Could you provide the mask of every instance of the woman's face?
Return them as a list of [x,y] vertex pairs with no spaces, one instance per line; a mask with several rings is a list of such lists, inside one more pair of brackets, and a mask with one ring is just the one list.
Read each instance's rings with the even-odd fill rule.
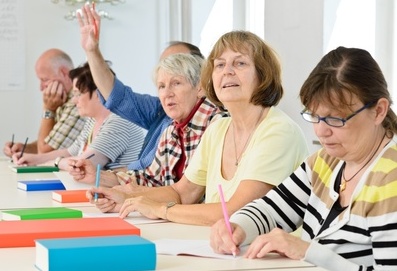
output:
[[198,95],[200,88],[192,86],[186,78],[182,76],[170,74],[166,72],[162,69],[159,69],[158,71],[156,84],[160,101],[167,115],[178,123],[183,122],[188,116],[196,104],[198,99]]
[[213,83],[216,94],[219,100],[227,107],[233,103],[238,102],[242,102],[249,103],[251,99],[253,91],[255,90],[258,85],[258,78],[254,62],[248,54],[234,51],[230,49],[226,49],[219,57],[214,60],[214,69],[212,75]]
[[[372,142],[377,134],[376,129],[380,127],[375,124],[376,111],[371,108],[367,108],[358,113],[344,123],[346,124],[341,127],[332,127],[323,121],[313,124],[314,130],[322,145],[329,155],[347,161],[359,161],[368,156],[368,151],[372,149],[373,146],[367,142]],[[353,100],[353,101],[352,109],[347,112],[342,112],[337,108],[332,108],[320,104],[315,112],[311,112],[321,117],[333,116],[331,117],[345,118],[365,105],[357,99]]]
[[97,94],[93,94],[91,98],[90,99],[90,94],[88,91],[84,93],[81,93],[79,89],[76,86],[77,79],[73,79],[73,102],[75,103],[78,110],[80,116],[85,117],[93,117],[93,115],[95,111],[95,99],[99,99],[95,96]]

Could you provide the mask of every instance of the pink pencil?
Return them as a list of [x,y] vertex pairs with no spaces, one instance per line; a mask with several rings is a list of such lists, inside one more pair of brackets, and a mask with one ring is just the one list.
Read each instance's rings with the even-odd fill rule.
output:
[[[231,237],[232,239],[232,230],[231,225],[229,219],[228,211],[227,210],[226,205],[222,188],[221,184],[218,184],[218,190],[220,197],[225,223]],[[233,255],[235,258],[236,254],[233,250]]]

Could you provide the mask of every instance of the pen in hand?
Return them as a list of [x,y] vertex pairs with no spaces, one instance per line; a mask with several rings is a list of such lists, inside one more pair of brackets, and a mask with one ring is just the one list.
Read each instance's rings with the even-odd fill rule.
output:
[[[232,230],[227,209],[226,204],[224,197],[222,187],[220,183],[218,186],[218,190],[220,197],[220,199],[222,207],[223,214],[225,222],[227,228],[231,238],[232,238]],[[232,253],[234,257],[236,257],[236,253],[234,250]]]
[[[101,167],[99,163],[97,166],[96,176],[96,180],[95,187],[97,188],[99,187],[100,177],[100,171]],[[98,198],[98,193],[95,193],[94,196],[94,201],[97,202]]]
[[[92,154],[86,157],[85,159],[89,159],[95,156],[95,153],[92,153]],[[76,168],[75,164],[74,166],[73,164],[73,168]]]
[[[10,147],[10,156],[12,157],[12,154],[13,156],[12,149],[12,148],[14,144],[14,134],[12,134],[12,139],[10,145],[9,149]],[[13,161],[13,159],[11,158],[10,162],[12,163]]]
[[27,137],[23,146],[19,159],[22,158],[23,155],[28,141],[28,137]]
[[13,147],[14,143],[14,134],[12,134],[12,139],[10,145],[10,149]]

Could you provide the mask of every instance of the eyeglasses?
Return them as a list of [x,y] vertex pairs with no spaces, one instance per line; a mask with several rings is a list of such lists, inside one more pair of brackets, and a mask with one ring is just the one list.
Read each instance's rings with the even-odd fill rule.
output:
[[319,116],[306,111],[308,109],[302,110],[301,114],[304,120],[311,123],[318,123],[321,121],[323,121],[330,126],[335,127],[343,127],[347,121],[362,111],[373,105],[376,102],[371,102],[366,104],[362,107],[345,118],[329,117],[321,117]]

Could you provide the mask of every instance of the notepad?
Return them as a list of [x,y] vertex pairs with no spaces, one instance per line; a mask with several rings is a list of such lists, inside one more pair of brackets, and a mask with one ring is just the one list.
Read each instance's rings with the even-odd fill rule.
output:
[[80,218],[83,216],[82,211],[74,209],[63,207],[48,207],[46,208],[27,208],[23,209],[11,210],[2,211],[2,220],[8,221],[21,220],[49,219],[75,218]]
[[17,173],[38,173],[51,172],[55,172],[59,171],[59,168],[54,166],[13,166],[11,165],[9,166],[11,170]]
[[39,239],[46,239],[72,237],[106,236],[115,235],[140,235],[140,229],[120,218],[72,218],[68,219],[58,219],[36,220],[6,221],[0,221],[0,247],[31,247],[35,246],[34,240]]
[[86,191],[88,190],[62,190],[58,191],[53,191],[52,194],[52,199],[59,202],[64,203],[86,202],[90,202],[86,196]]
[[111,270],[124,271],[147,270],[155,270],[156,266],[156,249],[153,243],[139,236],[128,235],[122,236],[112,236],[52,239],[36,240],[36,253],[35,266],[42,271],[81,270],[107,271]]
[[22,180],[17,182],[17,187],[22,190],[29,191],[37,191],[56,190],[65,190],[65,188],[62,182],[58,179],[54,179],[48,180],[45,179],[41,180]]
[[[213,251],[213,250],[210,246],[209,240],[195,240],[173,239],[160,239],[153,242],[156,244],[156,249],[158,254],[172,255],[179,256],[194,256],[210,258],[227,259],[234,259],[233,255],[229,255],[219,254]],[[240,247],[240,254],[236,257],[240,257],[245,253],[249,246]]]
[[65,186],[66,190],[81,190],[86,189],[86,190],[90,189],[93,185],[77,181],[74,180],[72,175],[68,174],[70,173],[66,171],[60,171],[58,172],[54,172],[54,175],[59,179],[60,179],[64,186]]

